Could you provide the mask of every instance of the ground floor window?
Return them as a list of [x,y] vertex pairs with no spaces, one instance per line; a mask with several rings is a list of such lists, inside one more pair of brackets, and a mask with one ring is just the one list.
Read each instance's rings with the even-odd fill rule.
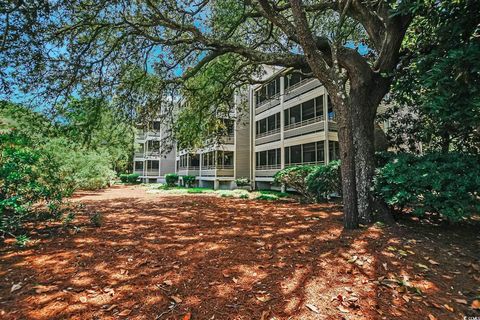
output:
[[324,163],[324,140],[316,142],[305,144],[291,146],[285,148],[285,165],[309,164],[320,163]]
[[159,168],[159,161],[157,160],[147,160],[147,170],[158,170]]
[[144,165],[143,161],[135,161],[135,170],[143,170],[143,165]]
[[336,141],[329,141],[329,160],[331,161],[340,159],[339,143]]
[[259,168],[267,166],[271,167],[275,167],[280,166],[281,162],[281,150],[282,149],[278,148],[277,149],[273,149],[259,152],[256,152],[256,167]]

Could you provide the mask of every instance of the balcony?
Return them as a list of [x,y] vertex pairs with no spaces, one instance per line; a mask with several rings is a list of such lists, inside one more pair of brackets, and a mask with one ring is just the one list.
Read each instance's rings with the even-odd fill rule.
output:
[[255,140],[255,144],[256,146],[276,141],[279,141],[281,138],[280,132],[280,128],[276,128],[278,129],[271,130],[267,132],[256,135]]
[[145,155],[143,151],[138,151],[134,153],[134,158],[144,158]]
[[324,125],[323,116],[319,116],[317,117],[300,122],[287,125],[284,129],[284,137],[285,139],[308,134],[312,133],[324,131]]
[[234,166],[232,165],[209,165],[207,166],[202,166],[201,176],[204,177],[214,177],[212,176],[221,177],[233,177],[234,175]]
[[314,165],[323,165],[324,163],[324,161],[314,161],[312,162],[305,162],[293,163],[285,164],[285,167],[297,166],[301,166],[303,165],[307,166]]
[[161,133],[159,132],[154,132],[150,131],[146,133],[146,137],[147,139],[150,138],[161,138]]
[[273,96],[265,100],[258,104],[256,104],[255,111],[255,115],[257,115],[263,112],[279,105],[280,103],[280,93],[278,93]]
[[145,173],[146,176],[159,176],[159,169],[147,169]]
[[256,177],[265,178],[270,178],[274,176],[281,168],[281,164],[277,164],[273,165],[264,165],[256,166],[255,175]]
[[198,166],[189,166],[187,167],[179,167],[178,171],[178,175],[183,176],[187,175],[194,176],[198,176],[199,174],[200,167]]
[[321,86],[320,80],[316,79],[308,78],[310,79],[305,79],[294,85],[286,89],[284,95],[284,101],[287,101],[300,95]]

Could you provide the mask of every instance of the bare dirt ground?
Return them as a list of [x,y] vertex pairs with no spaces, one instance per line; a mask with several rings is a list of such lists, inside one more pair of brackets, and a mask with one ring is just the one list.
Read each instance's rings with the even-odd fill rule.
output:
[[76,222],[78,229],[40,229],[33,237],[34,241],[25,249],[19,250],[8,244],[0,249],[0,319],[7,319],[339,319],[461,319],[465,316],[479,316],[480,274],[480,238],[478,225],[436,226],[422,221],[404,220],[394,227],[373,226],[355,231],[343,231],[340,207],[333,205],[302,205],[292,202],[271,202],[221,198],[200,195],[168,196],[147,193],[140,187],[115,187],[104,191],[78,193],[73,200],[84,202],[86,212],[100,211],[104,217],[101,227],[92,227],[84,217]]

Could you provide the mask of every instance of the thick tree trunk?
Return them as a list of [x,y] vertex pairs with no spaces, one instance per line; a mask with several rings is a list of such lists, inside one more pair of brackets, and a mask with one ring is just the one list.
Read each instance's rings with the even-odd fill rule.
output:
[[337,108],[337,120],[339,127],[338,131],[341,163],[342,187],[343,199],[344,227],[347,229],[354,229],[358,227],[357,189],[356,186],[355,169],[354,152],[352,123],[352,116],[348,106],[341,106]]
[[357,198],[358,206],[359,221],[363,223],[371,223],[373,220],[373,199],[371,193],[375,167],[374,151],[374,128],[375,108],[370,105],[371,103],[368,98],[366,90],[359,91],[352,89],[350,93],[353,115],[353,139],[355,154],[355,161]]

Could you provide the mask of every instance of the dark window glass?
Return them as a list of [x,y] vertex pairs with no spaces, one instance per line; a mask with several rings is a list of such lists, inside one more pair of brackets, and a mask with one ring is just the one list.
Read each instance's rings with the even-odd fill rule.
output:
[[231,151],[225,151],[223,157],[223,164],[227,166],[233,166],[233,161],[234,153]]
[[259,133],[265,133],[267,130],[267,122],[266,118],[261,120],[260,121],[260,126]]
[[135,162],[135,170],[143,170],[143,163],[142,161],[139,161]]
[[291,146],[290,149],[290,153],[291,153],[290,157],[291,163],[301,163],[302,161],[302,156],[301,145],[297,145],[295,146]]
[[315,116],[314,100],[312,99],[302,104],[302,121],[303,121],[314,118]]
[[157,131],[160,130],[160,122],[158,121],[153,121],[153,126],[152,124],[153,129]]
[[272,115],[267,118],[268,120],[268,131],[274,130],[276,127],[276,116],[274,115]]
[[323,94],[322,96],[315,98],[316,114],[315,116],[318,117],[323,115]]
[[298,83],[302,80],[302,78],[301,74],[297,72],[293,72],[287,76],[288,80],[287,88],[293,86]]
[[331,161],[340,159],[339,158],[339,146],[338,142],[334,141],[329,141],[329,160]]
[[280,128],[280,113],[277,113],[276,116],[276,128]]
[[259,121],[256,121],[256,135],[258,135],[260,133],[259,128],[260,128],[260,124]]
[[267,153],[266,151],[262,151],[261,153],[260,151],[260,165],[263,166],[267,165]]
[[316,144],[314,143],[303,144],[303,162],[315,162],[316,160]]
[[276,149],[271,149],[273,150],[268,150],[267,160],[267,164],[270,165],[275,165],[276,163]]
[[279,165],[281,164],[281,149],[279,148],[277,149],[276,150],[276,154],[277,158],[276,160],[276,164]]
[[333,120],[335,116],[335,114],[333,110],[333,107],[330,97],[328,97],[328,103],[327,101],[328,111],[328,118],[329,120]]
[[285,109],[287,110],[284,110],[284,124],[285,126],[289,125],[290,122],[289,119],[290,121],[289,116],[289,109]]
[[300,122],[301,116],[301,107],[302,106],[298,105],[291,108],[290,107],[289,114],[289,124],[294,124]]
[[286,164],[290,164],[290,147],[285,147],[285,162]]
[[191,166],[195,166],[193,167],[199,166],[199,155],[197,154],[193,154],[195,155],[191,155],[190,162],[191,162]]
[[325,145],[323,141],[319,141],[321,142],[317,142],[317,161],[322,162],[320,161],[325,161],[324,149],[324,145]]
[[147,168],[150,169],[158,169],[159,167],[159,162],[158,160],[154,161],[156,160],[151,160],[147,161]]

